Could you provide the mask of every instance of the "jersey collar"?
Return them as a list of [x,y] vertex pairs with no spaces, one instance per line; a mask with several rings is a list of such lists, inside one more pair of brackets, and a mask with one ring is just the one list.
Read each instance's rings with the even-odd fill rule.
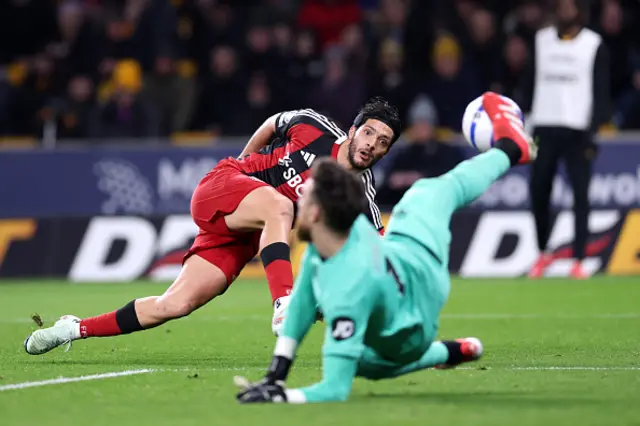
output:
[[342,136],[335,141],[333,146],[332,148],[331,157],[335,159],[337,159],[339,149],[342,144],[346,141],[347,137],[348,136]]

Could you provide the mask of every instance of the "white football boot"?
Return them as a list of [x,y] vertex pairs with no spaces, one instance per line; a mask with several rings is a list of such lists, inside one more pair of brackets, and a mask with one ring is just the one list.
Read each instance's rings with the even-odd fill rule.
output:
[[38,355],[46,353],[59,346],[67,344],[67,351],[70,347],[72,341],[80,338],[80,318],[70,315],[64,315],[50,327],[36,330],[32,334],[28,336],[24,342],[24,347],[26,352],[31,355]]
[[284,296],[277,299],[274,303],[274,312],[272,320],[272,331],[275,336],[279,336],[283,326],[287,313],[288,308],[290,301],[290,296]]

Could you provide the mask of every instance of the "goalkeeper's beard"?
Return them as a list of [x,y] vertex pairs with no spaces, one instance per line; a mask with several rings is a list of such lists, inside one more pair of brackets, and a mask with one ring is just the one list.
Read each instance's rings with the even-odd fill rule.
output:
[[299,225],[297,229],[297,239],[303,242],[311,242],[311,233],[309,228],[302,225]]

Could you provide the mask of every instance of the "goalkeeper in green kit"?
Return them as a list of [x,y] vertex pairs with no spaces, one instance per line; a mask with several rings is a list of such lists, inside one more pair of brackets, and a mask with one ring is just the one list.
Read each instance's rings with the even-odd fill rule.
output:
[[[482,343],[474,337],[451,341],[436,341],[440,313],[450,293],[448,258],[450,238],[449,223],[454,211],[472,202],[513,165],[533,161],[537,149],[525,132],[513,106],[494,93],[488,91],[483,98],[483,107],[493,122],[495,147],[462,163],[444,176],[417,181],[394,208],[383,239],[360,213],[366,199],[361,182],[357,177],[331,160],[317,160],[299,202],[297,218],[299,238],[309,243],[293,293],[283,330],[276,343],[273,360],[264,379],[254,383],[237,376],[234,381],[241,389],[236,398],[242,403],[282,402],[295,403],[342,401],[348,399],[355,376],[374,380],[390,378],[429,368],[451,368],[465,362],[477,360],[483,353]],[[323,351],[323,378],[321,382],[301,389],[287,389],[285,383],[297,348],[316,319],[317,308],[324,314],[326,329]]]

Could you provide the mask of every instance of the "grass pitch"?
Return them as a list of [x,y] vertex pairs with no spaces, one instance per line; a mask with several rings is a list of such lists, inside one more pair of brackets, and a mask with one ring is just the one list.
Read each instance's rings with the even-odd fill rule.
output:
[[[524,425],[640,425],[640,278],[597,278],[587,282],[504,280],[456,280],[441,322],[441,338],[476,336],[484,341],[486,357],[464,369],[444,371],[428,370],[393,380],[372,382],[357,379],[350,401],[342,404],[297,406],[239,406],[234,399],[233,375],[243,374],[258,380],[269,363],[275,338],[270,333],[271,306],[266,284],[259,282],[239,281],[223,296],[189,317],[149,331],[126,336],[75,342],[69,353],[59,349],[40,357],[25,355],[21,342],[35,326],[29,316],[38,312],[48,326],[61,314],[87,316],[118,308],[133,298],[161,293],[167,285],[148,283],[81,285],[58,282],[5,282],[0,285],[0,424],[4,426],[36,424],[51,425],[279,425],[445,425],[449,424]],[[302,347],[289,382],[292,386],[311,384],[321,378],[321,348],[323,325],[318,323]],[[92,380],[11,389],[9,385],[68,378],[126,371],[138,374],[116,377],[97,377]]]

